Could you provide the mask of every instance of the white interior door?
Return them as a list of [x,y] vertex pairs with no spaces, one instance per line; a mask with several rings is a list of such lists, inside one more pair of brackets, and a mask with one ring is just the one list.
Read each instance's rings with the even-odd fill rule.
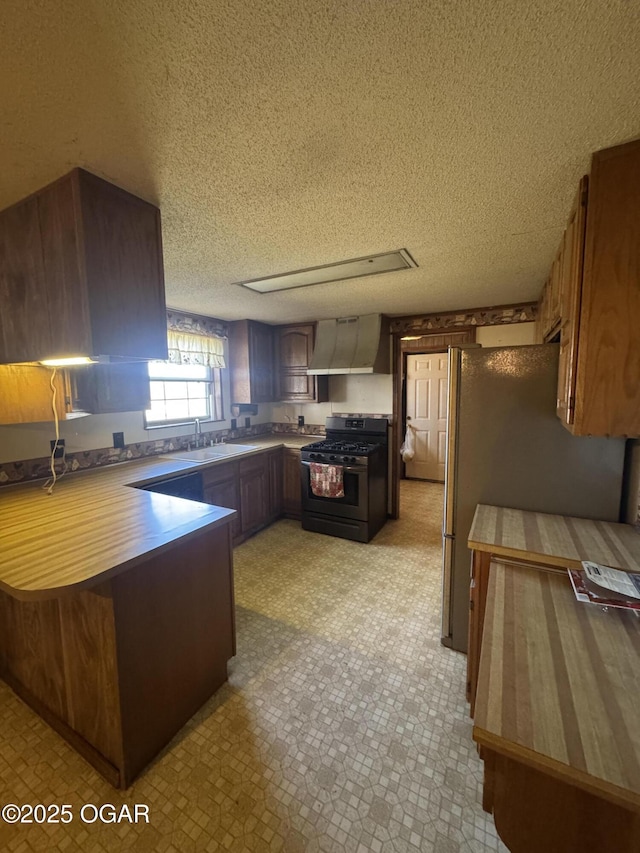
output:
[[445,481],[448,380],[448,353],[430,353],[428,354],[407,356],[406,395],[407,416],[415,431],[415,455],[412,461],[406,463],[406,475],[412,478]]

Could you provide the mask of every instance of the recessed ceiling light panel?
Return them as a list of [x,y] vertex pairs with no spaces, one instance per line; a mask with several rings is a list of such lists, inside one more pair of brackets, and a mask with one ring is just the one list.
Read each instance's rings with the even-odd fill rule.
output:
[[396,251],[343,261],[272,276],[239,282],[237,284],[261,293],[266,293],[332,282],[413,268],[419,266],[405,248]]

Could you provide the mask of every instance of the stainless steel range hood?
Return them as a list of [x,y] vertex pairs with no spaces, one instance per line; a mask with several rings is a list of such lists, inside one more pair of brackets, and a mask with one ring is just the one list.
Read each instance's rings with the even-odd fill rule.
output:
[[371,314],[362,316],[340,318],[333,320],[322,320],[318,322],[316,330],[316,341],[313,356],[307,374],[316,375],[390,373],[390,352],[389,319],[378,314]]

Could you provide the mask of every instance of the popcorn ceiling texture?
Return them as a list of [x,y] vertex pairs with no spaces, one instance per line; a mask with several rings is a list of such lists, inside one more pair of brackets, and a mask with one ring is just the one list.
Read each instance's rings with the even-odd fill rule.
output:
[[[446,0],[338,0],[249,3],[244,0],[113,0],[109,2],[8,0],[1,4],[0,111],[2,115],[0,208],[9,205],[79,164],[161,205],[168,306],[228,320],[248,317],[276,323],[378,311],[399,316],[536,299],[549,269],[581,175],[588,170],[592,151],[640,136],[640,4],[627,1],[546,0],[451,3]],[[261,296],[234,285],[236,281],[406,246],[420,265],[419,269]]]

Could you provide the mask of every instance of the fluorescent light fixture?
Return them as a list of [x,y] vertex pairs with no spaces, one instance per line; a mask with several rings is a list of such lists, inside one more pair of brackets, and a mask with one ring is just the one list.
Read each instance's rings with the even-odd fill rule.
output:
[[39,364],[49,367],[58,367],[82,365],[95,363],[97,360],[86,356],[74,356],[70,357],[66,357],[41,360]]
[[417,335],[419,336],[407,336],[401,337],[402,342],[403,341],[410,341],[423,339],[421,338],[425,336]]
[[276,275],[234,283],[261,293],[266,293],[346,280],[361,277],[414,268],[418,266],[406,249],[400,249],[395,251],[328,264]]

